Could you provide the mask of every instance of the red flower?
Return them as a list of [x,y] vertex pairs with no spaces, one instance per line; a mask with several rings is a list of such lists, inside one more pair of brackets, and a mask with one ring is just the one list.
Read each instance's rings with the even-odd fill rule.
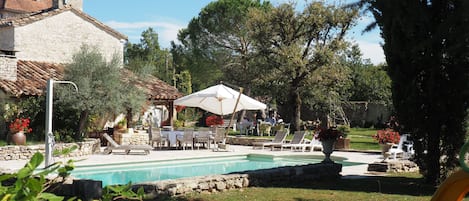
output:
[[396,144],[399,143],[400,139],[400,136],[398,132],[388,129],[384,130],[378,130],[376,135],[371,136],[381,144],[392,143]]
[[222,118],[222,117],[215,115],[213,115],[206,118],[206,124],[207,126],[218,125],[223,125],[224,123],[223,119]]
[[16,118],[11,124],[10,122],[9,128],[12,133],[16,133],[22,131],[25,133],[29,133],[33,131],[31,130],[33,129],[29,128],[30,120],[29,118]]

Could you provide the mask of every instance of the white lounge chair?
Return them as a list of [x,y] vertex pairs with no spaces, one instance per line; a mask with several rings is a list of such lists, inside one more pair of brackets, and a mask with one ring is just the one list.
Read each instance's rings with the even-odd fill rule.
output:
[[271,149],[274,150],[276,146],[277,147],[280,147],[281,152],[284,149],[282,148],[290,147],[292,151],[295,149],[300,148],[302,152],[304,151],[305,147],[307,144],[304,143],[304,139],[306,134],[306,131],[295,131],[294,134],[293,139],[289,142],[291,143],[283,143],[279,145],[275,145],[271,146]]
[[318,149],[322,150],[323,149],[322,144],[319,140],[314,138],[314,135],[312,139],[313,140],[309,140],[305,139],[305,143],[303,144],[305,147],[305,149],[308,148],[311,150],[309,151],[315,151],[313,150]]
[[125,154],[129,154],[131,150],[143,150],[145,154],[149,154],[150,152],[153,148],[152,146],[146,144],[144,145],[120,145],[111,138],[108,134],[104,133],[103,136],[108,142],[108,146],[104,149],[104,153],[108,154],[112,153],[113,150],[124,150],[125,152]]
[[405,151],[404,150],[404,144],[407,140],[409,136],[409,134],[404,134],[400,136],[400,139],[398,144],[393,144],[389,150],[389,154],[392,155],[393,159],[396,159],[398,154],[404,155]]
[[264,149],[264,147],[269,146],[279,145],[283,144],[284,141],[287,135],[287,133],[284,129],[283,131],[277,131],[273,140],[269,142],[253,142],[252,144],[254,150],[257,147],[261,147],[261,149]]

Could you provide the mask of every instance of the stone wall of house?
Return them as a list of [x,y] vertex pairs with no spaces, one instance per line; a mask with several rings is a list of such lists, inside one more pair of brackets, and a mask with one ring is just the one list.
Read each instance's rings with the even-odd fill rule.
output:
[[113,136],[113,138],[118,144],[123,145],[138,145],[149,144],[149,137],[148,133],[131,133],[133,134],[125,133],[121,133],[115,132]]
[[67,11],[44,19],[36,22],[19,27],[15,27],[15,37],[9,39],[14,40],[15,50],[20,51],[16,53],[17,59],[26,60],[39,61],[57,63],[68,63],[72,60],[72,56],[79,51],[83,44],[98,48],[98,49],[109,62],[115,53],[123,60],[123,43],[118,39],[98,27],[80,17],[72,11]]
[[[45,145],[43,144],[41,145],[19,146],[0,146],[0,161],[5,160],[9,160],[28,159],[32,157],[36,152],[45,153]],[[57,143],[55,146],[55,150],[60,150],[64,148],[68,148],[77,145],[78,149],[66,156],[61,157],[75,157],[79,156],[90,155],[94,153],[100,153],[100,139],[87,139],[83,142],[69,143]]]
[[8,80],[12,81],[16,81],[17,77],[17,59],[13,57],[5,56],[0,55],[0,79]]

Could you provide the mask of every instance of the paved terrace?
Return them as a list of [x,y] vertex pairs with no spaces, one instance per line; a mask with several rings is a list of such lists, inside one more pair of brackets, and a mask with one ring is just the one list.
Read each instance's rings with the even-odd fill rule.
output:
[[[254,149],[250,146],[229,145],[228,152],[216,152],[208,149],[180,150],[152,150],[149,155],[144,155],[143,152],[133,151],[127,156],[118,150],[114,153],[109,155],[105,154],[96,154],[74,159],[83,159],[75,163],[76,166],[118,163],[139,162],[149,161],[168,160],[193,158],[219,156],[229,156],[247,154],[265,154],[277,156],[288,155],[315,155],[324,156],[321,151],[306,152],[290,151],[289,149],[281,151],[272,151],[267,148],[263,150],[258,149]],[[343,166],[341,175],[349,177],[370,175],[367,172],[368,163],[376,162],[381,160],[381,155],[377,153],[348,152],[343,151],[334,151],[331,156],[345,157],[351,162],[365,163],[366,164],[344,167]],[[14,160],[10,161],[0,161],[0,169],[17,170],[23,167],[27,160]],[[39,166],[44,168],[44,165]],[[59,159],[64,161],[66,159]]]

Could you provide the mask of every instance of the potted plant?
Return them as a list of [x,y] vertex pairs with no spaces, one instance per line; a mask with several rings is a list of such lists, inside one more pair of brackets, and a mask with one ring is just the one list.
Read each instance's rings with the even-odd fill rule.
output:
[[336,145],[335,143],[335,148],[338,149],[350,149],[350,140],[351,139],[347,138],[348,134],[350,131],[350,127],[347,125],[340,125],[336,128],[342,133],[342,136],[338,139]]
[[9,124],[9,129],[12,135],[12,141],[17,145],[25,145],[26,143],[26,135],[24,134],[32,132],[32,130],[33,129],[29,128],[30,123],[30,119],[28,118],[17,118]]
[[338,129],[334,127],[330,127],[330,128],[322,130],[319,132],[316,138],[320,141],[321,141],[323,148],[323,152],[325,155],[325,159],[321,162],[326,163],[333,163],[333,161],[329,158],[332,153],[334,149],[334,145],[335,145],[337,140],[343,135],[341,131],[337,130]]
[[395,144],[399,143],[400,137],[399,132],[395,131],[391,129],[387,129],[383,130],[378,130],[376,135],[371,136],[379,143],[383,157],[384,158],[383,161],[386,161],[389,156],[389,154],[388,152],[392,145]]

